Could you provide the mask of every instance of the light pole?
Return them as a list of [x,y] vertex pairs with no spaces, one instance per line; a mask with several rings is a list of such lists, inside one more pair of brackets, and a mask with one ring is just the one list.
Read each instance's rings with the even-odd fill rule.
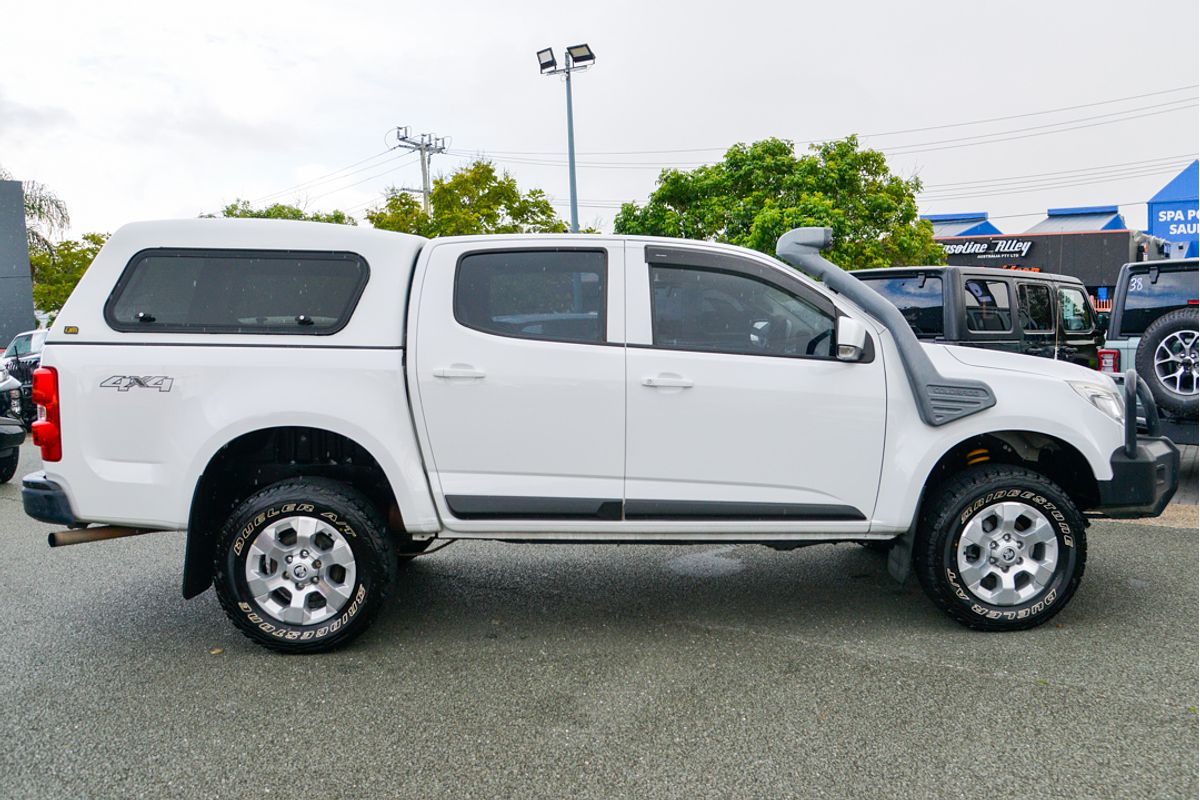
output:
[[571,78],[572,72],[581,71],[594,64],[595,55],[587,43],[566,47],[564,57],[565,65],[559,69],[552,49],[548,48],[536,52],[541,73],[545,75],[565,75],[567,107],[567,123],[570,211],[570,229],[572,233],[578,233],[578,209],[576,183],[573,123],[573,107]]

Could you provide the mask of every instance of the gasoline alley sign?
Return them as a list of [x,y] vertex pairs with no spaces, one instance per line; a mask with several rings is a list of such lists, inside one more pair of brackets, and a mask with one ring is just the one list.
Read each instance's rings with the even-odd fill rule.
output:
[[1002,239],[980,240],[949,242],[942,243],[943,248],[947,255],[969,255],[981,259],[1003,259],[1027,256],[1034,244],[1033,240],[1010,239]]

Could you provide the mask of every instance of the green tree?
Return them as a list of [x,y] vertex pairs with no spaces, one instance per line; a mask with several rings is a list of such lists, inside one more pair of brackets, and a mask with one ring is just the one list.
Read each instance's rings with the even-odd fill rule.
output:
[[[356,220],[341,210],[334,210],[330,212],[317,212],[309,213],[299,207],[277,203],[260,208],[253,208],[249,201],[239,199],[223,207],[219,216],[227,218],[255,218],[321,222],[334,224],[357,225]],[[213,214],[203,214],[202,217],[211,218],[218,216]]]
[[538,188],[522,193],[515,179],[508,172],[498,173],[490,162],[479,160],[447,176],[435,178],[430,196],[431,213],[426,214],[420,201],[411,194],[392,187],[388,189],[382,206],[366,211],[366,218],[376,228],[433,237],[455,235],[503,233],[562,233],[568,228],[556,214],[544,192]]
[[30,258],[33,281],[33,299],[36,308],[55,317],[108,238],[109,234],[90,233],[84,235],[81,240],[68,240],[60,242],[51,249],[35,251]]
[[[64,231],[69,227],[70,217],[65,203],[44,185],[36,181],[23,181],[22,185],[28,245],[31,254],[48,252],[52,247],[51,236]],[[12,175],[0,165],[0,180],[13,180]]]
[[728,150],[721,162],[687,171],[663,170],[646,205],[625,202],[615,220],[616,233],[670,236],[728,242],[773,254],[778,237],[795,226],[827,226],[833,229],[833,245],[827,257],[846,269],[944,263],[944,253],[933,239],[931,223],[919,219],[915,196],[922,186],[918,178],[904,179],[891,174],[882,152],[859,148],[857,136],[812,146],[812,153],[796,156],[792,142],[774,138],[747,145],[739,143]]

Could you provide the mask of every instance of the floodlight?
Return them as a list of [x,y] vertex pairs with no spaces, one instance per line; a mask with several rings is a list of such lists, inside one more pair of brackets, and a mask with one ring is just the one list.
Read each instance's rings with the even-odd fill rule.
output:
[[548,48],[543,50],[537,51],[537,56],[539,63],[540,70],[544,72],[555,69],[557,64],[552,48]]
[[573,46],[569,46],[566,50],[574,64],[586,64],[595,60],[595,56],[589,45],[585,43]]

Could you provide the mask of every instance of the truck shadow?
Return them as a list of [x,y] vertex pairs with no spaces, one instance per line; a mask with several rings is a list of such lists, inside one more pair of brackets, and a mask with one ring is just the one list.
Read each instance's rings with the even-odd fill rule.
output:
[[461,542],[441,553],[418,559],[403,568],[391,599],[375,626],[393,635],[409,630],[449,637],[487,635],[541,636],[565,629],[636,629],[678,623],[720,627],[772,620],[784,621],[802,631],[919,622],[941,626],[944,617],[926,601],[914,582],[902,587],[888,575],[885,556],[852,545],[822,546],[781,553],[757,546],[530,546]]

